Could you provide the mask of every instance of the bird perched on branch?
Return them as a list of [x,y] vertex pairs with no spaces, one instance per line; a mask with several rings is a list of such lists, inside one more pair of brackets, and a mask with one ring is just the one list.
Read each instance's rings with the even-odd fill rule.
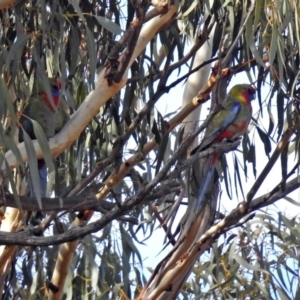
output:
[[[256,92],[255,88],[248,84],[240,84],[233,87],[229,92],[225,100],[222,104],[223,105],[222,109],[213,115],[207,127],[204,137],[201,142],[191,153],[192,155],[208,148],[214,144],[222,142],[224,139],[233,140],[241,136],[246,132],[252,116],[252,109],[251,102],[255,97]],[[210,157],[211,160],[208,173],[200,187],[200,191],[197,200],[196,209],[199,209],[202,205],[203,199],[214,172],[215,166],[219,156],[219,154],[215,154]]]
[[[24,139],[23,130],[28,134],[31,139],[36,139],[36,137],[32,120],[37,121],[43,130],[47,138],[53,137],[63,126],[68,121],[67,106],[65,101],[59,97],[59,90],[61,87],[61,83],[57,80],[53,78],[49,78],[49,84],[50,82],[52,100],[45,91],[42,82],[38,82],[33,94],[25,103],[25,108],[20,119],[21,128],[19,131],[19,140],[21,143]],[[40,182],[41,197],[45,196],[47,183],[47,168],[43,159],[38,159],[38,167]],[[36,196],[32,185],[31,183],[30,192],[30,196]]]

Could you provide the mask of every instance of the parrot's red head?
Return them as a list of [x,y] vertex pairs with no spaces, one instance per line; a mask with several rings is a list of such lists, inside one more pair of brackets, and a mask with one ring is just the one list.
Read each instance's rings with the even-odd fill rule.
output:
[[249,105],[251,101],[255,99],[256,93],[256,89],[252,86],[248,84],[241,84],[233,87],[230,91],[230,97],[231,97],[238,100],[243,103]]
[[53,82],[54,86],[55,84],[58,89],[61,89],[62,85],[60,81],[57,79],[52,79],[52,83],[50,80],[51,85],[51,87]]
[[58,80],[54,78],[49,78],[49,79],[51,90],[53,100],[53,103],[49,98],[46,92],[44,91],[43,91],[39,93],[42,98],[46,104],[50,109],[54,111],[55,110],[53,106],[53,104],[54,102],[55,108],[57,108],[60,100],[59,97],[59,91],[61,87],[61,82]]

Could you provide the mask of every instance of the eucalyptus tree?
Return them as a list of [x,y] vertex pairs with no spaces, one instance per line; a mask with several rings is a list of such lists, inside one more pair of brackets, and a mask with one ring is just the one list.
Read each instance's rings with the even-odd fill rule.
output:
[[[0,87],[2,97],[0,103],[1,180],[0,285],[3,291],[2,298],[96,299],[187,299],[191,297],[198,299],[290,299],[299,297],[298,285],[299,253],[299,219],[291,219],[281,212],[275,215],[260,209],[270,206],[278,200],[299,204],[288,194],[298,189],[299,99],[299,3],[295,1],[157,1],[133,0],[129,2],[107,1],[7,1],[0,1],[1,37],[0,60],[1,74]],[[191,154],[212,116],[221,109],[227,87],[243,73],[256,88],[259,109],[242,140],[223,141],[196,154]],[[70,117],[64,127],[51,138],[47,138],[40,123],[33,122],[34,135],[19,142],[19,131],[23,131],[21,119],[37,82],[41,82],[47,96],[51,99],[50,77],[60,81],[59,97],[67,103]],[[139,245],[141,231],[146,238],[155,234],[157,224],[165,231],[166,241],[172,248],[153,270],[151,277],[146,277]],[[221,157],[200,210],[195,209],[200,186],[206,178],[205,159],[216,152]],[[30,184],[39,191],[37,159],[45,159],[48,172],[47,197],[39,193],[34,198],[29,195]],[[173,90],[179,91],[185,85],[180,108],[176,109],[178,99],[172,99],[171,112],[159,111],[157,104]],[[280,162],[281,172],[267,194],[256,197],[258,189],[264,184],[276,162]],[[239,197],[239,205],[232,211],[219,210],[220,204],[234,189]],[[256,174],[257,146],[263,142],[266,156],[260,155],[261,172]],[[211,112],[204,121],[200,118],[201,106],[210,99]],[[246,185],[244,179],[253,174],[256,178],[253,186]],[[184,213],[177,226],[173,225],[179,210]],[[227,152],[233,153],[231,160]]]

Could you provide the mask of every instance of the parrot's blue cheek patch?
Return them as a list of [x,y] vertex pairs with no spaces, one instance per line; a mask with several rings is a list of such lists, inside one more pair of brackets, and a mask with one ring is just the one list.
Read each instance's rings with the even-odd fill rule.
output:
[[254,100],[255,100],[256,96],[255,94],[250,94],[249,97],[251,101]]

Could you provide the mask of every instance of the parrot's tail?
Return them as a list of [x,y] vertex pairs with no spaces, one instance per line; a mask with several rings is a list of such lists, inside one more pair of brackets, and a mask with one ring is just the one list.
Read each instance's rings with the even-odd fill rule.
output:
[[212,182],[213,176],[215,170],[215,166],[218,159],[219,154],[216,154],[206,161],[206,166],[203,166],[203,167],[208,169],[208,171],[205,177],[202,178],[202,182],[199,185],[199,190],[196,204],[195,208],[197,211],[202,207],[204,207],[205,203],[204,204],[205,195],[208,189],[211,182]]
[[[38,162],[39,185],[41,197],[46,197],[47,183],[47,177],[48,173],[47,171],[47,167],[44,160],[40,159]],[[37,211],[39,212],[30,212],[29,215],[29,219],[28,219],[31,225],[36,226],[40,224],[42,220],[45,216],[43,212]],[[36,185],[33,184],[31,176],[30,177],[30,197],[32,197],[36,198],[37,194],[35,187]]]

